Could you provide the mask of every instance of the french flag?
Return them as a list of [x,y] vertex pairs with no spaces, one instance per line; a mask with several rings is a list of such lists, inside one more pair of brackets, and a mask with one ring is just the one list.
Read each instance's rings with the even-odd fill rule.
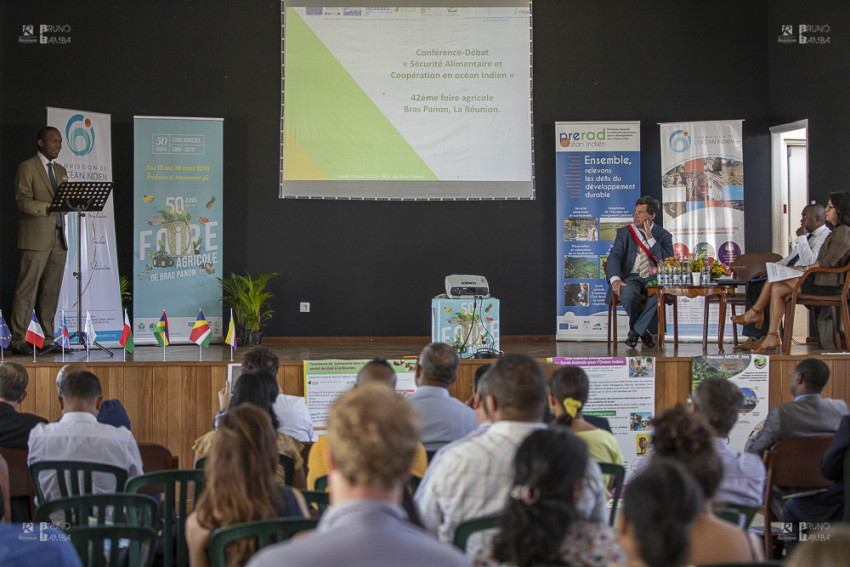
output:
[[36,317],[34,310],[33,311],[32,318],[27,330],[25,337],[26,342],[34,345],[39,348],[42,348],[45,339],[43,331]]

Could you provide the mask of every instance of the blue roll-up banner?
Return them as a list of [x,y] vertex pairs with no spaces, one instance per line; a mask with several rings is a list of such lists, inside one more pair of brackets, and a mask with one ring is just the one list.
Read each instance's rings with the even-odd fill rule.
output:
[[[604,265],[618,229],[632,223],[635,202],[640,195],[640,122],[556,122],[556,156],[557,310],[556,339],[561,340],[607,340],[607,306],[605,299],[608,287]],[[629,322],[621,307],[618,314],[619,329],[625,333]]]
[[134,122],[134,321],[135,344],[157,344],[152,332],[164,309],[169,321],[170,342],[188,344],[190,332],[201,308],[213,334],[213,341],[222,341],[221,287],[216,279],[222,268],[223,118],[135,117]]

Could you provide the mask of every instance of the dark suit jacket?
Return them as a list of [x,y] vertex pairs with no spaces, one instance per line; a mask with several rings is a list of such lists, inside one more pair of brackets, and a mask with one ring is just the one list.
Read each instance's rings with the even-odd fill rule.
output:
[[[54,193],[47,172],[40,159],[38,154],[21,163],[17,169],[15,187],[15,196],[19,212],[18,219],[17,248],[24,250],[48,251],[52,248],[56,229],[55,218],[55,213],[48,213],[47,208],[52,200]],[[66,174],[65,168],[54,161],[54,173],[58,186]]]
[[[611,277],[617,276],[623,279],[630,273],[634,265],[639,248],[627,226],[617,230],[615,240],[608,257],[606,264],[606,280],[610,282]],[[650,253],[658,260],[670,257],[674,252],[673,248],[672,235],[658,224],[654,223],[652,229],[652,234],[655,239],[655,244],[649,248]],[[609,285],[607,299],[610,303],[611,293]],[[637,236],[641,236],[640,230]]]
[[848,407],[845,401],[841,400],[824,398],[819,395],[804,398],[798,401],[782,404],[770,410],[762,431],[749,440],[745,449],[760,456],[778,441],[787,438],[834,435],[838,428],[842,417],[848,414]]
[[28,441],[30,430],[40,423],[47,423],[47,420],[37,415],[17,412],[12,405],[4,402],[0,402],[0,447],[23,450],[28,450]]

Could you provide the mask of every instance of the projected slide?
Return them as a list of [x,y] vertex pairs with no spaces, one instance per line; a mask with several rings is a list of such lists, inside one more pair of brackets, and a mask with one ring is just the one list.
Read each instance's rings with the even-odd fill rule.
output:
[[491,2],[489,7],[476,2],[464,7],[325,7],[306,0],[286,3],[284,25],[281,197],[379,199],[534,199],[532,150],[531,51],[531,15],[528,2]]

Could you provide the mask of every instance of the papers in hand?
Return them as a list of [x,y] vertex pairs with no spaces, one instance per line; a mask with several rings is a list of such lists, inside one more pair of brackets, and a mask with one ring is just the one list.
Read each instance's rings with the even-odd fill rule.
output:
[[802,277],[803,273],[801,270],[797,269],[777,263],[766,263],[767,278],[769,282],[775,282],[798,278]]

